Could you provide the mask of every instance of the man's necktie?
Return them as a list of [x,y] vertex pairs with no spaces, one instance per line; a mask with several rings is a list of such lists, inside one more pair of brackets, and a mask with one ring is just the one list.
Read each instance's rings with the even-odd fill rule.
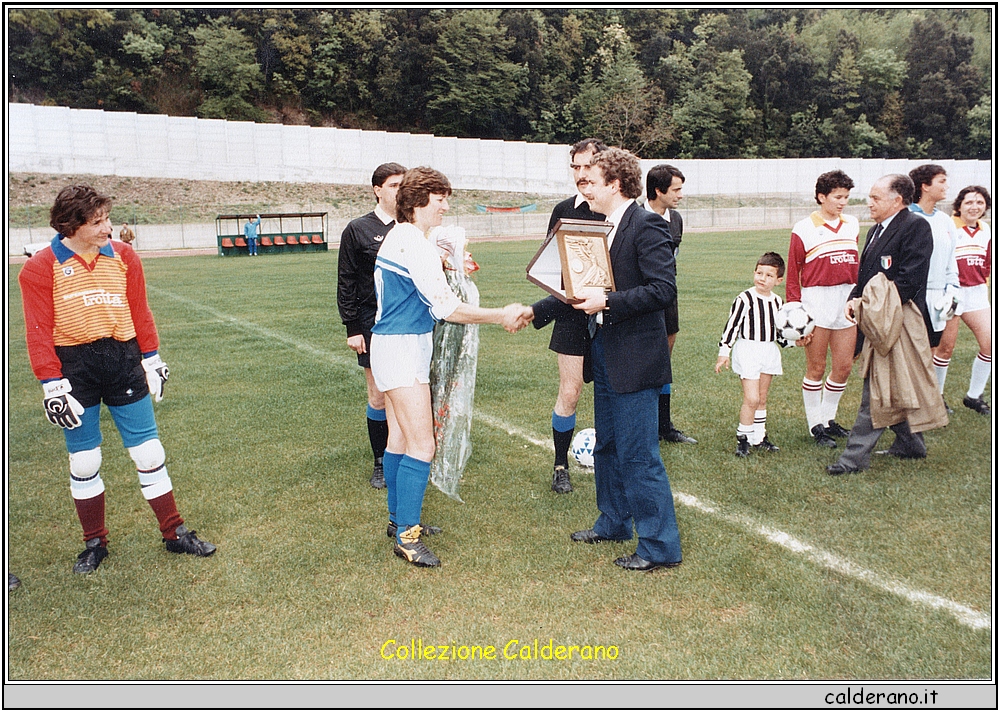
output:
[[883,227],[882,222],[876,225],[871,237],[866,248],[871,246],[875,244],[883,231]]

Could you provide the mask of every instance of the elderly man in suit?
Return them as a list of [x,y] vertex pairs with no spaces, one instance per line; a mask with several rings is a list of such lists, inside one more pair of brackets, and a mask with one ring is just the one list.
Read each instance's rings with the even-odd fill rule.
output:
[[[661,387],[671,379],[664,309],[676,299],[675,266],[672,245],[666,224],[660,216],[640,208],[634,201],[642,192],[642,171],[637,157],[622,149],[610,148],[597,154],[588,170],[590,180],[583,190],[592,210],[604,214],[613,225],[608,240],[616,291],[585,290],[575,308],[590,315],[595,396],[595,484],[599,515],[592,528],[571,534],[576,542],[629,541],[633,536],[633,524],[639,539],[636,552],[613,562],[624,569],[647,571],[681,564],[682,555],[670,484],[660,454],[658,440],[658,398]],[[533,305],[535,323],[553,318],[565,305],[550,297]]]
[[[933,249],[933,239],[929,222],[907,209],[913,198],[914,187],[910,177],[900,174],[883,176],[872,186],[869,196],[869,210],[875,225],[869,230],[861,257],[857,283],[845,306],[845,317],[856,323],[856,311],[865,287],[874,276],[881,272],[894,284],[903,305],[912,300],[921,310],[929,333],[930,324],[925,301],[928,270]],[[866,470],[870,463],[870,456],[885,428],[873,428],[870,407],[870,378],[865,376],[861,402],[857,418],[848,439],[847,446],[838,461],[827,467],[828,474],[839,475]],[[908,420],[889,427],[896,433],[896,441],[887,453],[905,459],[926,458],[926,449],[921,435],[911,432]],[[864,334],[858,331],[856,354],[860,352]]]

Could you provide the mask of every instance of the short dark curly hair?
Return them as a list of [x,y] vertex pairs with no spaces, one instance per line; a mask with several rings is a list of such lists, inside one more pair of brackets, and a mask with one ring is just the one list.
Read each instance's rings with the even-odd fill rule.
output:
[[820,203],[819,198],[820,195],[828,195],[834,190],[838,188],[844,188],[849,191],[854,188],[854,182],[846,173],[839,169],[822,173],[817,179],[815,190],[815,198],[818,205]]
[[909,176],[914,185],[913,202],[920,202],[922,195],[922,186],[927,185],[931,185],[936,176],[942,174],[946,174],[946,170],[942,166],[935,164],[923,164],[913,169],[909,172]]
[[77,184],[64,187],[58,194],[50,212],[50,226],[63,236],[71,238],[79,228],[89,222],[102,211],[109,212],[112,202],[112,198],[99,192],[87,184]]
[[620,183],[621,194],[626,198],[636,199],[643,194],[641,165],[638,158],[628,151],[617,147],[610,147],[597,154],[593,160],[592,165],[598,168],[604,179],[605,184],[609,184],[616,180]]
[[414,219],[414,208],[428,206],[430,199],[430,194],[450,196],[452,192],[451,184],[444,174],[427,166],[421,166],[408,170],[404,175],[397,194],[396,205],[398,222],[412,223]]

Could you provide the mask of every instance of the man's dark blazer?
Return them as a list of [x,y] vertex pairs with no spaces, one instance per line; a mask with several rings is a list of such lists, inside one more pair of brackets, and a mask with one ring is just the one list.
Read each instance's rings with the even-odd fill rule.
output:
[[553,208],[548,225],[547,232],[551,232],[558,220],[563,219],[595,220],[600,221],[604,220],[605,216],[594,212],[591,210],[587,201],[582,202],[577,208],[576,203],[576,196],[574,195],[560,202]]
[[[930,225],[927,220],[905,208],[894,216],[875,245],[870,245],[875,226],[869,229],[861,256],[857,283],[850,296],[855,299],[861,296],[866,285],[877,273],[882,272],[895,284],[901,303],[911,300],[921,309],[929,335],[933,332],[926,304],[926,287],[931,255],[933,250],[933,237]],[[856,353],[860,353],[864,335],[858,330]]]
[[[659,388],[672,380],[667,338],[663,309],[676,298],[675,263],[671,239],[665,221],[657,214],[643,209],[633,203],[625,212],[618,226],[610,251],[615,290],[608,295],[608,308],[603,315],[602,338],[608,375],[611,386],[617,393],[629,393],[651,388]],[[536,328],[572,308],[552,296],[534,304]]]

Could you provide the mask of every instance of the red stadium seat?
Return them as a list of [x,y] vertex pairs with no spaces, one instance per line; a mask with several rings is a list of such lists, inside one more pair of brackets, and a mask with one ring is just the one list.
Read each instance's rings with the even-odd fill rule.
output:
[[286,238],[286,243],[289,245],[298,245],[298,238],[294,235],[288,235]]
[[237,237],[235,240],[235,245],[238,247],[246,247],[247,245],[246,240],[242,237]]
[[224,248],[233,248],[234,246],[232,239],[228,237],[223,237],[221,241],[221,246]]
[[274,245],[279,246],[283,246],[286,244],[283,236],[279,235],[274,237]]
[[324,244],[323,236],[319,235],[312,235],[312,239],[311,240],[312,244],[316,244],[319,245]]
[[260,240],[261,246],[269,247],[273,245],[271,238],[268,236],[262,236]]

